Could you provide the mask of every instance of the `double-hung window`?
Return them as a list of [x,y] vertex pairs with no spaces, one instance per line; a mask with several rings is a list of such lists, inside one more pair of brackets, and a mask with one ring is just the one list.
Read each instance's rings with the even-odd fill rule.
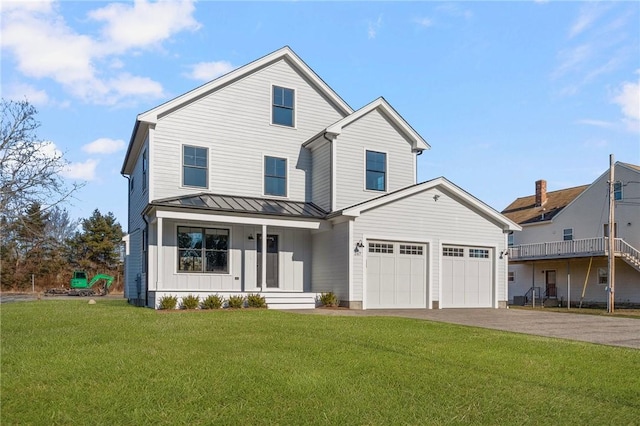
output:
[[285,126],[294,127],[294,90],[277,86],[273,86],[272,101],[272,123]]
[[183,185],[186,186],[206,188],[208,186],[207,182],[208,158],[208,149],[204,148],[184,145],[183,148]]
[[614,199],[615,201],[619,201],[623,199],[623,187],[621,182],[614,182]]
[[371,151],[366,151],[366,190],[382,191],[386,191],[386,173],[387,169],[386,160],[386,153]]
[[573,240],[573,228],[565,228],[567,229],[563,229],[563,240],[565,241],[569,241]]
[[285,158],[281,158],[265,156],[264,159],[264,194],[268,195],[280,196],[287,197],[287,161]]
[[228,253],[229,243],[229,229],[211,228],[189,227],[178,227],[178,271],[182,272],[215,273],[229,273]]

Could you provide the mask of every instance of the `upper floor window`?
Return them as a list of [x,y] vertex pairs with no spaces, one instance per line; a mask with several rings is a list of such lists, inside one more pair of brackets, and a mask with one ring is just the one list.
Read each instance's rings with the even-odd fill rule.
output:
[[623,199],[623,195],[622,184],[621,182],[615,182],[614,185],[614,200],[618,201]]
[[272,123],[275,124],[293,127],[294,125],[294,90],[277,86],[273,86],[272,104]]
[[[607,223],[606,222],[603,226],[603,233],[604,237],[609,237],[609,224]],[[613,237],[616,238],[617,238],[618,233],[617,230],[617,223],[614,223],[614,233]]]
[[142,162],[142,187],[143,191],[146,189],[147,185],[147,165],[148,167],[147,160],[147,152],[146,149],[143,153]]
[[573,228],[566,228],[568,229],[563,229],[563,240],[565,241],[569,241],[573,240]]
[[366,151],[366,190],[386,191],[386,153],[371,151]]
[[207,188],[208,151],[207,148],[188,146],[184,145],[183,148],[183,185],[186,186],[200,187]]
[[514,246],[514,234],[512,230],[508,235],[508,246],[510,247]]
[[264,191],[265,195],[283,196],[287,196],[287,160],[283,158],[265,156],[264,161]]

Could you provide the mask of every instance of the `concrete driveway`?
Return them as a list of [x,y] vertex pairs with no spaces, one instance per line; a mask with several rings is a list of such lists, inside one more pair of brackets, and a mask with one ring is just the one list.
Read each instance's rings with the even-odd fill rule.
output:
[[316,309],[314,310],[297,310],[292,312],[326,315],[371,316],[390,316],[411,318],[464,325],[469,326],[558,338],[608,345],[640,349],[640,319],[607,317],[601,316],[551,312],[542,310],[500,309],[485,309],[399,310],[348,310]]

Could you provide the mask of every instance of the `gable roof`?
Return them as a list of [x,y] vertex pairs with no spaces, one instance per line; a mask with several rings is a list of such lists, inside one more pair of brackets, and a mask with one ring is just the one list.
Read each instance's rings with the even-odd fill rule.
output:
[[[523,225],[544,223],[552,220],[564,211],[567,206],[571,204],[585,192],[590,187],[603,178],[608,175],[609,171],[607,170],[590,184],[555,191],[547,192],[547,200],[543,206],[535,206],[535,195],[532,195],[518,198],[503,210],[502,214],[519,224]],[[628,163],[616,162],[615,167],[623,167],[640,174],[640,166]]]
[[503,210],[502,214],[517,223],[522,225],[550,221],[575,199],[587,189],[590,185],[579,186],[555,191],[547,192],[547,201],[541,206],[536,206],[535,199],[535,194],[528,196],[518,198]]
[[517,224],[472,195],[443,177],[439,177],[434,179],[400,189],[395,191],[351,206],[343,209],[328,216],[330,218],[341,216],[346,216],[357,217],[366,211],[430,189],[437,188],[446,193],[459,202],[477,213],[494,222],[502,226],[502,230],[515,231],[520,231],[521,227]]
[[412,128],[409,124],[383,97],[379,98],[359,109],[349,115],[325,128],[302,144],[303,146],[312,148],[317,145],[330,141],[325,135],[329,135],[334,138],[342,133],[343,128],[353,123],[375,110],[379,111],[383,116],[387,118],[400,134],[404,137],[411,143],[413,151],[420,152],[431,148],[429,144],[423,139],[421,135]]
[[280,60],[284,60],[305,77],[317,90],[321,92],[332,105],[344,116],[353,113],[353,109],[332,89],[303,61],[293,51],[289,46],[285,46],[252,62],[200,86],[186,93],[138,115],[130,140],[121,171],[125,175],[132,165],[128,164],[132,153],[136,154],[144,140],[144,136],[148,128],[157,123],[159,118],[194,101],[210,94]]
[[326,132],[336,135],[340,134],[343,128],[363,117],[372,111],[377,110],[392,122],[398,129],[411,143],[414,150],[420,151],[430,149],[429,145],[404,119],[383,97],[379,98],[340,120],[326,128]]

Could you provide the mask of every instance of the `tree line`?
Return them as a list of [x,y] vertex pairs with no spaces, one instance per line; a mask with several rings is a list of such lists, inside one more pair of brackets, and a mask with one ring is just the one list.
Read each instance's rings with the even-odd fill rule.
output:
[[37,130],[41,125],[36,119],[37,110],[27,100],[18,102],[2,99],[2,112],[0,161],[0,290],[5,291],[23,291],[32,289],[32,276],[38,290],[54,287],[68,286],[73,270],[85,270],[90,277],[98,273],[105,273],[116,277],[113,289],[118,290],[122,282],[122,269],[121,242],[123,234],[122,228],[111,212],[103,214],[97,209],[87,218],[74,220],[64,206],[81,185],[75,183],[67,184],[60,174],[67,164],[62,155],[47,148],[47,142],[37,138]]

